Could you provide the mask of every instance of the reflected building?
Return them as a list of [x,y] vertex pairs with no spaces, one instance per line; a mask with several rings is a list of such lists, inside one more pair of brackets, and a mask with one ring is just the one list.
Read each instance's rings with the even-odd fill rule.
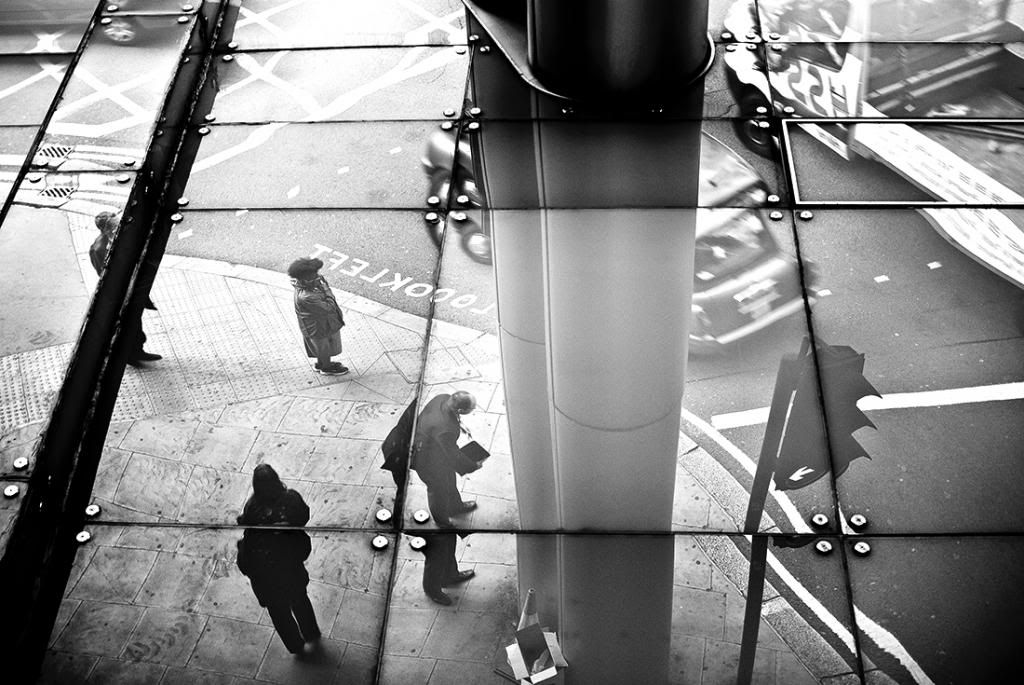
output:
[[[714,0],[704,3],[505,3],[486,0],[204,0],[9,0],[0,12],[0,465],[4,489],[1,570],[12,629],[5,650],[19,682],[503,683],[532,670],[546,683],[1013,683],[1022,612],[1021,483],[1022,407],[1024,4],[1018,0]],[[237,564],[240,514],[259,464],[269,464],[309,507],[306,587],[322,636],[298,657],[289,653]],[[476,502],[444,526],[432,518],[425,483],[399,456],[385,466],[382,445],[407,409],[462,390],[477,398],[457,443],[478,442],[491,456],[455,478],[462,500]],[[344,314],[340,376],[319,373],[303,348],[287,266],[300,255],[317,258]],[[422,589],[431,542],[456,537],[457,577],[444,579],[449,604],[438,604]],[[123,217],[98,275],[88,254],[103,211]],[[140,316],[154,359],[128,366]]]

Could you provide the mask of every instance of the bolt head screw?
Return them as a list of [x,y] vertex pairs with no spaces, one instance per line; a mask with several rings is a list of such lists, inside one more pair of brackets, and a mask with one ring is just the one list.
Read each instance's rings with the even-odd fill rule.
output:
[[859,541],[853,544],[853,551],[856,555],[861,556],[868,556],[871,552],[871,548],[869,543],[863,541]]
[[374,549],[381,550],[385,549],[389,543],[388,539],[384,536],[378,535],[372,539],[371,544]]
[[7,498],[13,498],[19,495],[20,490],[17,485],[8,485],[4,490],[4,496]]
[[420,550],[424,548],[427,544],[425,539],[421,537],[416,536],[410,538],[409,543],[410,547],[415,550]]
[[798,215],[799,218],[804,221],[810,221],[813,217],[813,213],[809,210],[802,210]]
[[780,202],[780,197],[776,194],[770,194],[767,198],[767,202],[772,204],[776,204]]
[[85,508],[85,512],[86,516],[91,517],[95,517],[99,515],[101,511],[100,506],[95,504],[90,504]]
[[29,462],[27,457],[19,457],[14,460],[13,464],[14,470],[22,470],[27,467]]
[[391,520],[392,516],[390,511],[382,508],[376,512],[376,518],[380,523],[385,523]]
[[82,544],[87,542],[92,538],[91,534],[87,531],[80,531],[76,536],[76,541]]
[[435,195],[430,195],[426,200],[427,206],[435,207],[439,206],[441,201],[439,197]]
[[862,529],[866,527],[868,523],[866,517],[860,514],[853,514],[849,519],[849,523],[854,529],[858,530]]
[[817,513],[819,514],[814,514],[811,518],[811,522],[814,526],[819,527],[824,527],[828,525],[829,521],[828,516],[822,513]]
[[430,518],[430,514],[426,511],[421,509],[414,512],[413,516],[413,520],[418,523],[426,523]]
[[466,127],[468,131],[476,131],[480,129],[480,123],[475,121],[471,122],[469,122]]
[[826,540],[819,540],[814,546],[816,551],[820,554],[830,554],[833,549],[832,543]]
[[769,212],[769,218],[774,221],[778,221],[782,220],[784,215],[783,212],[776,210]]

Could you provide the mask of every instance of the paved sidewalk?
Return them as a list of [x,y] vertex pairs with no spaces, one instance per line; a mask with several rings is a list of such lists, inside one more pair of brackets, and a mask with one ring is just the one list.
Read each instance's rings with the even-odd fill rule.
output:
[[[518,614],[514,532],[518,522],[495,336],[435,321],[424,367],[426,321],[339,291],[346,316],[341,359],[353,370],[348,376],[318,376],[303,351],[292,308],[292,290],[286,275],[221,262],[166,256],[151,295],[159,310],[146,313],[147,348],[165,357],[143,369],[127,368],[93,493],[102,512],[89,529],[94,538],[81,549],[52,638],[44,682],[371,683],[378,649],[385,653],[382,683],[506,682],[494,674]],[[375,517],[394,503],[395,487],[382,469],[379,445],[415,393],[422,374],[426,397],[458,388],[473,391],[480,405],[468,421],[473,434],[494,452],[486,467],[460,483],[481,506],[461,523],[478,531],[459,542],[460,565],[478,572],[472,581],[449,590],[456,603],[442,608],[426,599],[420,587],[423,557]],[[677,536],[673,635],[674,683],[729,683],[734,678],[742,624],[745,559],[720,531],[737,530],[726,491],[710,494],[724,478],[708,453],[683,436],[677,473],[675,528],[688,534]],[[316,657],[298,661],[286,653],[233,561],[238,530],[230,527],[250,490],[253,466],[269,461],[311,506],[310,591],[325,637]],[[844,673],[844,665],[774,590],[768,587],[756,669],[758,682],[797,685]],[[3,463],[30,454],[38,422],[24,421],[0,430]],[[413,476],[407,513],[425,506],[425,488]],[[38,350],[4,357],[5,368],[23,367]],[[390,545],[381,552],[369,545],[376,534],[384,534]]]

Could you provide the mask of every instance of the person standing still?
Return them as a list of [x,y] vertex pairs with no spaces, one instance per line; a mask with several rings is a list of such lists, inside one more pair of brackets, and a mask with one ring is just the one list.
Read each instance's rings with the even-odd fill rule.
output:
[[332,361],[332,357],[342,352],[340,330],[345,324],[342,312],[329,285],[319,272],[323,265],[322,260],[315,258],[301,258],[292,262],[287,271],[295,290],[294,304],[299,326],[308,357],[316,359],[315,369],[321,374],[338,375],[348,373],[349,369],[340,363]]
[[[101,276],[110,247],[120,223],[120,217],[116,212],[104,211],[95,216],[94,222],[101,233],[89,247],[90,262],[97,274]],[[147,339],[142,327],[141,314],[139,319],[134,325],[135,330],[127,364],[134,367],[140,367],[143,362],[161,360],[163,355],[144,351],[144,346]],[[147,294],[146,302],[144,308],[152,310],[157,309]]]
[[252,589],[260,606],[265,607],[278,634],[288,651],[293,654],[303,654],[306,643],[315,643],[321,635],[307,591],[309,577],[304,564],[310,553],[311,543],[308,534],[301,530],[272,530],[265,527],[280,526],[303,527],[309,520],[309,508],[299,493],[285,486],[274,469],[268,464],[260,464],[253,471],[253,493],[236,519],[241,526],[265,526],[261,528],[246,528],[240,547],[238,565],[243,574],[249,577]]

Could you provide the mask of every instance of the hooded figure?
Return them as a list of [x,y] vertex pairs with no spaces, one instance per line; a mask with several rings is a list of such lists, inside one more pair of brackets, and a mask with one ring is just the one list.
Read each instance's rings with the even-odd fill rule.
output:
[[274,530],[267,527],[280,526],[302,527],[309,521],[309,508],[297,492],[286,487],[270,464],[260,464],[255,468],[253,476],[253,494],[244,505],[243,513],[236,519],[240,525],[263,527],[246,529],[239,544],[238,565],[243,574],[249,577],[253,591],[259,604],[267,609],[275,629],[290,653],[301,654],[305,643],[314,642],[321,636],[307,591],[309,577],[303,563],[312,550],[309,536],[302,530]]

